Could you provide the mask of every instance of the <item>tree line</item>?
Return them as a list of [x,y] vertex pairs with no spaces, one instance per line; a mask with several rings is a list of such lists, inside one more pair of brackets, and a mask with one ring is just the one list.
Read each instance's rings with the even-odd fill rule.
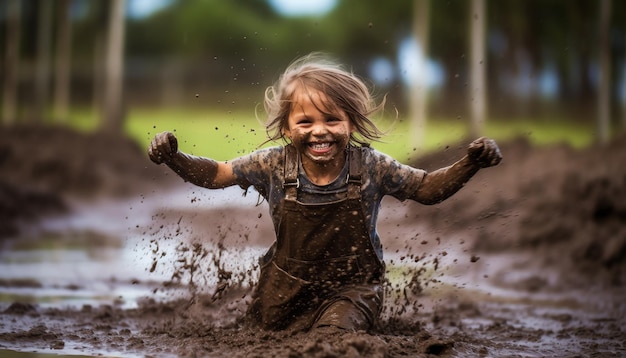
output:
[[[446,0],[393,0],[384,2],[341,0],[324,16],[286,17],[279,15],[267,0],[203,0],[175,1],[147,17],[134,18],[125,13],[127,1],[69,0],[6,0],[0,6],[0,41],[3,51],[2,119],[4,123],[48,117],[64,118],[72,104],[90,102],[102,110],[102,128],[118,131],[124,119],[124,107],[143,101],[162,102],[201,87],[218,94],[223,89],[259,94],[292,59],[312,51],[326,51],[336,56],[359,74],[367,78],[373,59],[383,58],[393,65],[395,76],[384,84],[375,84],[379,92],[388,93],[394,104],[414,113],[424,110],[475,117],[480,121],[491,115],[523,114],[532,116],[547,108],[555,107],[569,114],[583,113],[590,118],[603,117],[600,131],[625,120],[626,84],[626,5],[623,1],[600,0]],[[424,90],[422,99],[403,82],[401,76],[406,70],[398,65],[398,49],[404,39],[417,37],[425,55],[444,69],[438,88]]]

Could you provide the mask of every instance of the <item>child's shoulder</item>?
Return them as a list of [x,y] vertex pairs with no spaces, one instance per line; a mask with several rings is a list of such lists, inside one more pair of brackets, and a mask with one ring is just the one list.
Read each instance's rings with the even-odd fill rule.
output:
[[273,147],[268,147],[257,149],[250,153],[237,158],[233,160],[233,165],[263,165],[271,167],[281,162],[284,155],[284,147],[280,146],[271,146]]
[[379,162],[383,161],[386,162],[395,161],[392,157],[373,148],[368,145],[364,145],[359,147],[358,147],[361,151],[362,156],[364,163],[368,163]]
[[282,146],[276,145],[278,146],[273,146],[261,148],[254,151],[252,154],[263,155],[280,155],[284,153],[285,147],[286,146]]
[[370,176],[374,177],[387,174],[391,172],[395,172],[409,166],[403,164],[395,158],[376,149],[368,146],[363,146],[361,149],[361,162],[366,171]]
[[285,154],[285,146],[272,146],[258,149],[251,154],[257,160],[262,161],[270,165],[274,165],[278,164],[283,161]]
[[232,161],[233,170],[240,178],[247,178],[252,183],[263,182],[267,182],[268,176],[273,176],[277,169],[278,168],[282,167],[284,160],[284,148],[281,146],[272,146],[274,147],[269,147],[258,149],[246,155],[237,158]]

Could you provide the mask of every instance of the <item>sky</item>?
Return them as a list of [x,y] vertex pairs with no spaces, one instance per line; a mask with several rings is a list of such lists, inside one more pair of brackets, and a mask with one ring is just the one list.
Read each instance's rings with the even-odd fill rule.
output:
[[275,10],[280,14],[286,16],[320,16],[325,14],[332,10],[337,5],[337,0],[270,0],[270,3]]
[[[337,0],[269,0],[270,5],[280,14],[284,16],[320,16],[325,14],[332,10],[337,5]],[[174,0],[128,0],[127,9],[129,16],[136,18],[140,18],[148,16],[157,11],[171,4]]]
[[127,9],[128,15],[134,18],[140,18],[148,16],[161,9],[170,5],[174,0],[127,0]]

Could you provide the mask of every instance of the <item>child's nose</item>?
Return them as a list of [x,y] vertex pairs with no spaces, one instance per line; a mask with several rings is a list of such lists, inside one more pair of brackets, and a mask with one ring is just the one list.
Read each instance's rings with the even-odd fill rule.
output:
[[325,124],[323,123],[319,123],[315,125],[314,125],[312,130],[312,134],[315,135],[322,135],[327,133],[328,131]]

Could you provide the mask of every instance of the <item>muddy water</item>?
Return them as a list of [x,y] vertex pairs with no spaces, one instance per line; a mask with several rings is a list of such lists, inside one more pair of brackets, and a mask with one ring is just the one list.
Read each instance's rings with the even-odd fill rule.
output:
[[[32,351],[47,354],[126,356],[250,356],[417,356],[431,354],[447,356],[622,356],[626,354],[626,295],[623,287],[563,286],[560,273],[542,264],[534,251],[518,251],[494,254],[474,252],[464,237],[443,236],[418,223],[381,222],[380,233],[389,238],[384,242],[389,281],[386,306],[381,324],[374,332],[301,334],[262,332],[248,329],[241,321],[256,273],[256,259],[273,239],[265,205],[255,206],[257,198],[253,193],[242,199],[240,189],[200,193],[189,187],[163,197],[143,196],[124,202],[75,203],[74,215],[53,218],[27,230],[25,236],[4,242],[0,258],[0,356]],[[389,200],[381,212],[395,215],[407,209]]]
[[[188,213],[203,207],[197,201],[203,200],[218,208],[227,207],[234,193],[227,191],[218,191],[200,198],[192,191],[183,190],[158,198],[141,197],[131,201],[106,201],[93,204],[77,203],[75,211],[69,215],[49,219],[34,227],[30,227],[22,237],[6,241],[0,254],[0,279],[2,283],[2,301],[20,299],[35,302],[42,307],[57,307],[107,304],[113,302],[123,308],[135,308],[139,298],[160,294],[156,287],[171,280],[177,269],[176,260],[183,256],[178,252],[191,240],[197,241],[203,237],[188,232],[182,233],[180,228],[192,221],[195,215]],[[223,261],[244,269],[249,269],[262,248],[257,246],[241,248],[235,251],[223,251]],[[205,274],[206,285],[213,286],[217,283],[217,278]],[[213,242],[208,241],[201,243],[210,252],[216,251]],[[179,214],[178,220],[171,219],[166,212]],[[182,283],[189,283],[190,277],[182,277]],[[164,258],[160,254],[181,257]]]

